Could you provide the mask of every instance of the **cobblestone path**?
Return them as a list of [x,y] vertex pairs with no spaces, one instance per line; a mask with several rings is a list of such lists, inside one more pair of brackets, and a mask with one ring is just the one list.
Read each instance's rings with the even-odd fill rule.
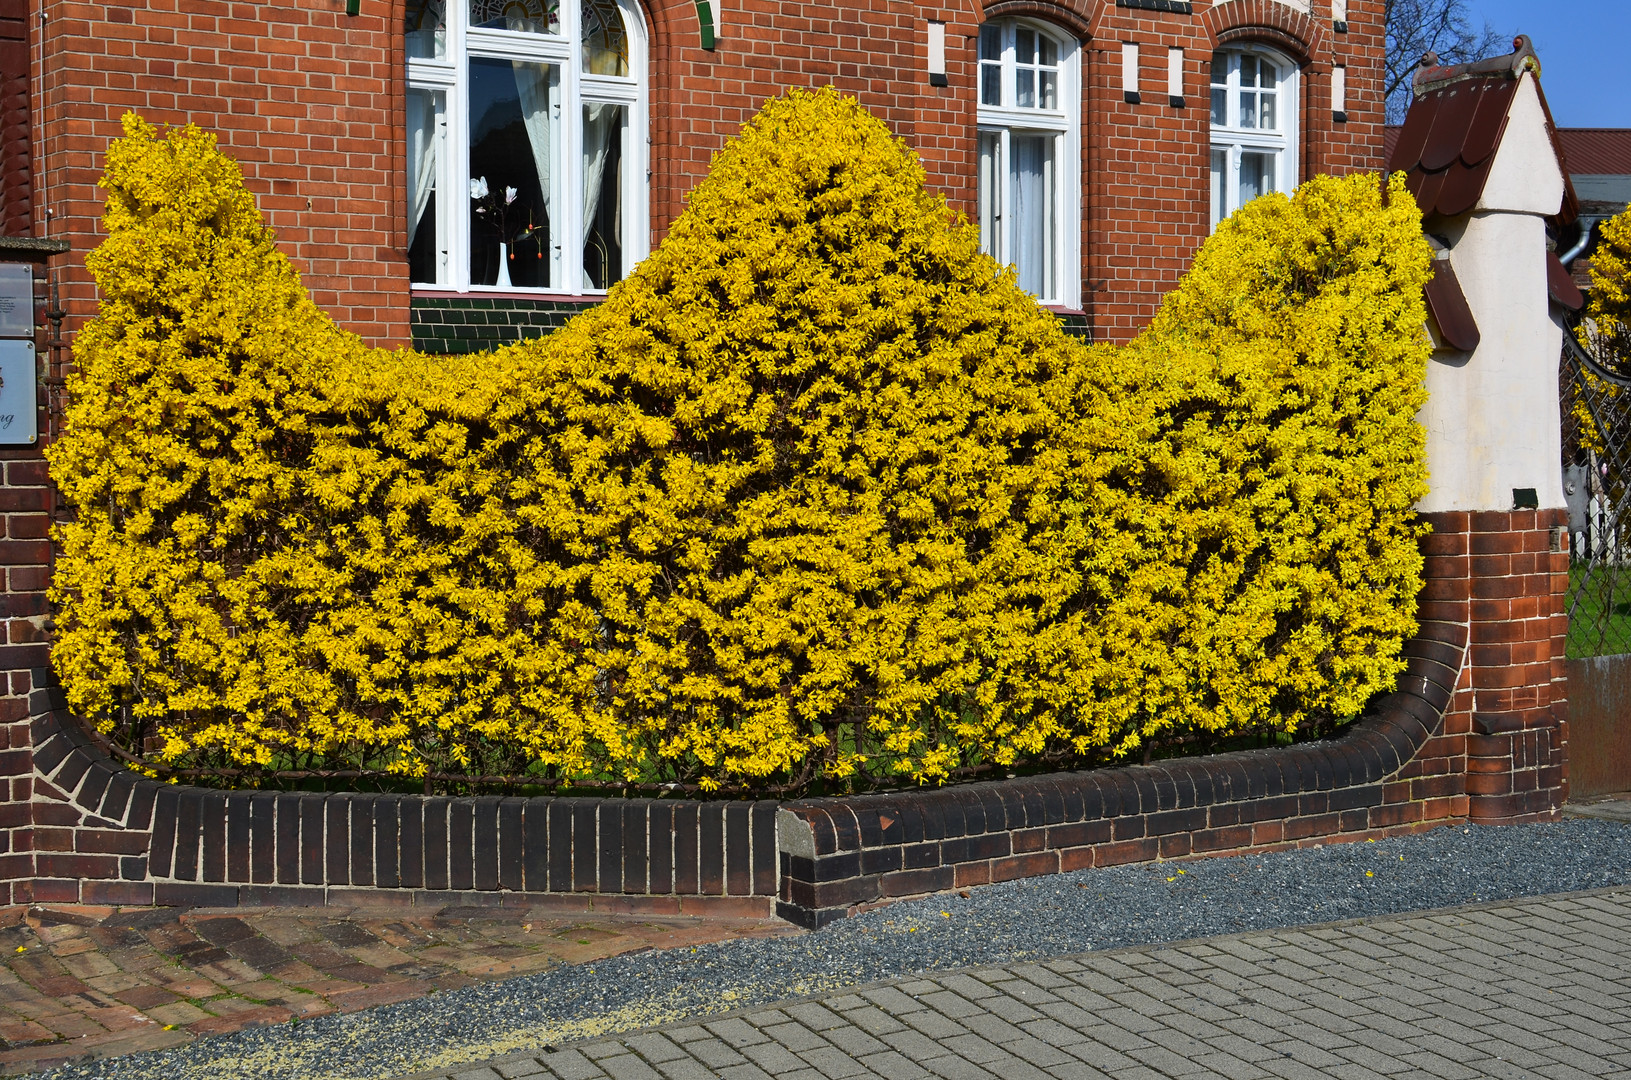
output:
[[462,986],[645,949],[799,932],[781,920],[628,916],[484,906],[434,910],[394,908],[125,909],[41,906],[0,910],[0,1071],[12,1075],[87,1056],[104,1057],[179,1045],[207,1035],[334,1012],[348,1012]]
[[1221,1080],[1407,1077],[1593,1080],[1631,1072],[1631,892],[1599,891],[1312,928],[1248,933],[1203,941],[1086,954],[1053,962],[1012,965],[895,981],[819,998],[419,1075],[417,1080],[770,1080],[934,1080]]

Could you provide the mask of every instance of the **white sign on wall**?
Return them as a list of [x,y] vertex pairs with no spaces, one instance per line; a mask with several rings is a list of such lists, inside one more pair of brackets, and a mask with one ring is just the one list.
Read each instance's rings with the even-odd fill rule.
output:
[[31,340],[0,339],[0,445],[33,445],[37,441],[36,360],[34,344]]
[[32,267],[26,264],[0,264],[0,336],[13,337],[32,337],[34,332],[33,291]]

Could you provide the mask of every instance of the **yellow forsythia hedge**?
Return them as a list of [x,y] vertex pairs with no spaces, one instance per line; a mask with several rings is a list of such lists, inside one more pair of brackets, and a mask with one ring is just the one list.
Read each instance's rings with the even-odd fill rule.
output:
[[104,305],[78,340],[67,435],[50,451],[53,470],[78,519],[63,529],[55,595],[62,607],[54,659],[74,707],[167,763],[505,773],[578,780],[696,780],[705,787],[863,773],[932,781],[969,762],[1010,763],[1048,753],[1119,755],[1175,732],[1289,731],[1350,716],[1399,671],[1421,574],[1410,507],[1423,490],[1423,285],[1429,258],[1413,202],[1398,183],[1320,178],[1295,195],[1260,199],[1220,227],[1150,330],[1129,348],[1085,347],[1066,336],[927,189],[918,159],[855,102],[827,89],[778,97],[721,151],[663,244],[604,301],[549,337],[470,358],[368,350],[314,309],[213,139],[191,128],[160,135],[133,117],[108,157],[108,241],[91,257]]
[[1586,313],[1588,321],[1583,321],[1578,331],[1582,345],[1606,363],[1622,365],[1631,360],[1631,206],[1602,224],[1599,242],[1592,255],[1591,266],[1592,287]]

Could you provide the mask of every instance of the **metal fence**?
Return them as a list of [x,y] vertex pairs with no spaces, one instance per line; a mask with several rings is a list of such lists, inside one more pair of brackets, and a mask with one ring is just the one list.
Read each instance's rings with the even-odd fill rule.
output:
[[1631,653],[1631,366],[1593,355],[1577,343],[1575,326],[1566,326],[1560,372],[1564,490],[1570,519],[1569,657],[1581,657]]

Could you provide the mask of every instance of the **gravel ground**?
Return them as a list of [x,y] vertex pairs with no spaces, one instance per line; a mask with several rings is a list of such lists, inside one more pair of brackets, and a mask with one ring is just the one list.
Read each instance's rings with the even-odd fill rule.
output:
[[996,885],[881,909],[806,935],[637,954],[438,994],[403,1004],[219,1036],[174,1049],[63,1067],[43,1075],[54,1080],[237,1080],[381,1080],[562,1042],[838,989],[918,972],[1057,957],[1074,953],[1631,883],[1631,823],[1575,819],[1547,825],[1445,828],[1420,835],[1268,854],[1092,870]]

